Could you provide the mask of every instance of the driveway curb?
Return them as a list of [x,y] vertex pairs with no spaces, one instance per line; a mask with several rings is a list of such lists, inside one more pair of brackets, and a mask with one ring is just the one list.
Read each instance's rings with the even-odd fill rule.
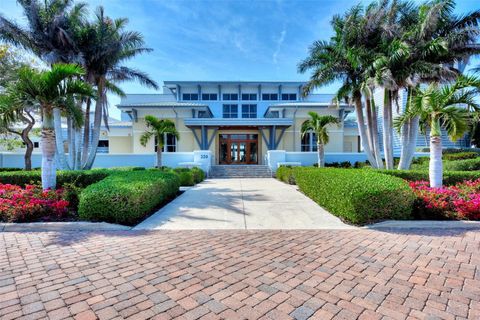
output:
[[425,220],[390,220],[365,226],[362,228],[369,229],[430,229],[430,230],[434,229],[438,230],[439,229],[480,229],[480,221],[447,221]]
[[107,223],[103,222],[96,223],[92,222],[35,222],[33,223],[0,223],[0,232],[37,232],[60,231],[122,231],[131,230],[131,227],[114,224]]

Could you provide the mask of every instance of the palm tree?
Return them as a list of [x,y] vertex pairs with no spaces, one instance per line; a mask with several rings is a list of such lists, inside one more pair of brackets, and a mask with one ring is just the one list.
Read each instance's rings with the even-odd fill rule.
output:
[[330,115],[325,115],[321,116],[314,112],[309,112],[310,119],[305,121],[302,125],[301,132],[302,138],[306,135],[310,133],[314,133],[316,137],[317,145],[318,167],[325,167],[325,155],[324,146],[329,143],[329,139],[328,126],[332,124],[339,124],[339,119]]
[[139,70],[123,66],[124,62],[138,55],[153,50],[144,47],[144,39],[140,33],[124,30],[129,20],[124,18],[114,19],[105,16],[103,7],[98,7],[96,14],[96,21],[84,23],[79,29],[75,30],[75,40],[82,53],[83,61],[86,72],[85,78],[87,82],[97,87],[98,95],[96,102],[93,125],[92,144],[87,158],[85,156],[90,138],[89,124],[90,106],[91,101],[87,100],[86,123],[84,134],[84,158],[83,169],[91,168],[95,159],[100,133],[100,127],[103,119],[107,126],[108,110],[107,91],[109,90],[117,94],[124,94],[115,84],[127,81],[136,81],[151,88],[158,89],[156,82],[149,78],[147,74]]
[[18,75],[18,81],[7,88],[7,92],[12,98],[16,105],[21,108],[25,105],[37,106],[42,116],[42,134],[41,138],[42,152],[42,186],[44,190],[56,187],[56,177],[55,154],[56,149],[55,136],[53,113],[54,109],[70,110],[75,107],[75,100],[85,97],[93,97],[93,90],[91,86],[82,81],[78,80],[84,73],[83,69],[77,65],[67,64],[53,64],[51,71],[39,71],[29,68],[22,68]]
[[427,127],[430,131],[430,162],[429,167],[430,187],[441,188],[443,177],[442,148],[442,129],[445,129],[450,139],[454,141],[462,137],[468,129],[471,118],[471,113],[480,111],[480,107],[475,100],[480,84],[480,80],[474,77],[460,76],[455,83],[440,87],[437,83],[433,83],[424,90],[419,90],[411,109],[403,115],[395,119],[395,126],[399,131],[406,121],[415,117],[419,117],[422,131],[426,132]]
[[[363,110],[362,95],[366,83],[365,73],[372,60],[373,55],[369,49],[363,46],[365,34],[374,36],[377,32],[361,28],[367,21],[364,16],[363,8],[359,5],[354,7],[342,17],[336,16],[332,19],[331,24],[335,33],[328,41],[316,41],[309,50],[309,56],[298,65],[298,72],[303,73],[312,70],[310,79],[303,91],[304,95],[308,95],[314,88],[324,86],[340,80],[342,84],[335,97],[336,102],[344,99],[352,101],[355,107],[359,132],[362,146],[368,160],[373,167],[383,167],[381,156],[373,153],[374,147],[369,141],[374,141],[368,137],[367,130],[371,135],[375,130],[366,129]],[[367,125],[372,125],[371,118],[367,120]]]
[[150,139],[154,137],[156,141],[157,167],[160,168],[162,167],[162,150],[165,144],[165,138],[167,134],[174,135],[177,140],[179,139],[179,134],[175,127],[175,123],[168,119],[159,119],[150,115],[146,115],[145,120],[147,130],[141,135],[140,140],[141,145],[145,147]]

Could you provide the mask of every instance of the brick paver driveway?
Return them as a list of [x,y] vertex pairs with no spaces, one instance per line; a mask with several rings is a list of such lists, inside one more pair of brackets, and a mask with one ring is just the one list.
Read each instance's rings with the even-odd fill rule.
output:
[[181,231],[86,233],[0,233],[0,317],[4,319],[24,317],[57,319],[71,317],[82,319],[143,318],[226,319],[308,319],[356,319],[402,319],[409,318],[480,319],[480,231],[453,232],[444,230],[439,234],[390,233],[360,229],[354,230],[282,231]]

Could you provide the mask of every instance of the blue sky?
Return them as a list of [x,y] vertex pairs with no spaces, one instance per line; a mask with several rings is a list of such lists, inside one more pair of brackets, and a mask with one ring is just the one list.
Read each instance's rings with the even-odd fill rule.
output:
[[[152,53],[141,56],[131,61],[129,65],[148,72],[159,83],[164,80],[306,80],[309,76],[296,73],[296,64],[306,56],[309,45],[316,39],[327,39],[331,34],[329,22],[333,15],[343,13],[357,1],[341,0],[294,1],[268,0],[246,1],[221,0],[211,1],[177,0],[173,1],[157,0],[90,0],[86,1],[92,10],[101,4],[105,7],[106,14],[112,17],[126,17],[130,18],[129,29],[142,32],[148,46],[154,49]],[[24,21],[21,10],[14,0],[0,0],[0,12],[21,22]],[[457,12],[466,12],[480,7],[478,0],[457,0]],[[148,93],[152,91],[134,83],[121,85],[127,93]],[[114,106],[120,100],[114,96],[110,98],[112,116],[118,117],[119,113]],[[332,85],[317,90],[322,93],[333,93],[339,85]]]

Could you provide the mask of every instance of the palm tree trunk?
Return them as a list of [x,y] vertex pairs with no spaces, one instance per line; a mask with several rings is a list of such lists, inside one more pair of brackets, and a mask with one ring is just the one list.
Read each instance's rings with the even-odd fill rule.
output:
[[382,151],[381,153],[379,138],[378,123],[376,110],[375,103],[373,97],[370,97],[372,113],[372,130],[371,128],[374,148],[374,150],[373,150],[375,158],[377,162],[377,168],[379,169],[383,169],[384,167],[382,156]]
[[439,188],[442,186],[443,178],[443,174],[442,151],[442,142],[440,136],[430,136],[430,155],[429,170],[430,186],[434,188]]
[[355,108],[357,119],[357,123],[360,136],[361,140],[361,144],[369,162],[370,162],[371,166],[375,168],[377,167],[376,163],[376,159],[374,158],[371,150],[368,143],[368,140],[365,128],[364,116],[363,115],[361,96],[360,94],[356,94],[354,97]]
[[375,148],[373,142],[373,135],[372,126],[373,128],[372,119],[372,113],[370,100],[368,96],[366,96],[365,103],[366,101],[365,106],[366,128],[367,138],[368,144],[373,155],[375,158]]
[[157,150],[156,154],[157,158],[157,168],[161,169],[163,165],[162,164],[162,147],[159,145],[157,145]]
[[82,157],[81,150],[81,128],[75,128],[74,134],[75,132],[75,136],[74,138],[76,142],[75,159],[75,170],[80,170],[81,168],[81,155]]
[[90,139],[90,117],[91,99],[89,96],[86,101],[85,120],[84,127],[83,146],[82,153],[82,157],[81,161],[82,163],[86,163],[88,156],[89,145]]
[[92,141],[90,151],[88,155],[87,160],[82,169],[91,169],[93,165],[95,159],[99,141],[100,135],[102,116],[103,107],[105,99],[105,78],[103,77],[97,82],[98,95],[96,103],[95,110],[93,129]]
[[317,149],[318,163],[318,167],[321,168],[325,167],[325,156],[324,145],[321,143],[317,143]]
[[44,111],[44,113],[42,124],[42,134],[41,138],[42,144],[42,163],[41,172],[42,186],[43,190],[52,189],[56,188],[56,165],[55,161],[56,145],[56,140],[54,126],[54,117],[51,110]]
[[412,120],[412,123],[410,133],[409,142],[408,153],[408,157],[406,161],[406,169],[409,169],[413,160],[415,154],[417,142],[418,137],[420,120],[419,116],[415,116]]
[[401,133],[401,149],[400,160],[398,165],[398,169],[400,170],[404,170],[408,169],[406,164],[406,160],[408,159],[409,140],[412,127],[411,119],[410,119],[402,126]]
[[386,166],[387,169],[394,169],[393,148],[393,125],[392,112],[392,93],[389,89],[385,89],[385,94],[383,114],[383,134],[384,154]]
[[54,108],[53,111],[53,115],[54,127],[55,133],[56,151],[55,151],[58,158],[58,160],[62,169],[66,169],[69,170],[70,168],[67,161],[64,148],[64,144],[62,135],[61,118],[61,112],[59,108]]
[[75,147],[75,143],[73,140],[73,136],[72,119],[69,117],[67,117],[67,131],[68,151],[68,161],[69,165],[73,170],[75,166],[74,157],[74,153],[73,151]]

